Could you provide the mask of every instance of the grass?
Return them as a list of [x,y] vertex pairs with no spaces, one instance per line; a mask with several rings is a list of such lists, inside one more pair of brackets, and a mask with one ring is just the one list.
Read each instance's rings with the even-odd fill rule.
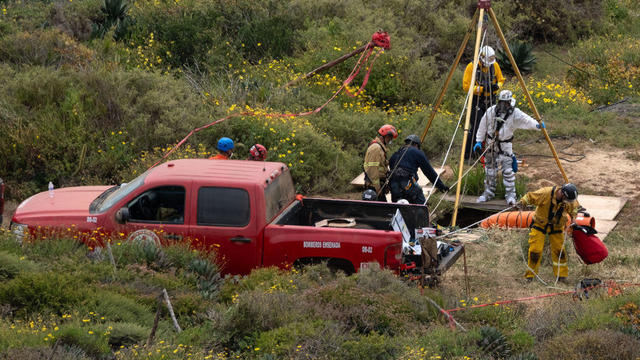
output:
[[[282,161],[291,168],[300,192],[333,194],[348,191],[348,181],[361,171],[361,153],[380,125],[391,122],[401,130],[400,137],[421,132],[445,72],[469,20],[456,1],[440,6],[417,1],[373,2],[368,9],[353,1],[334,2],[301,1],[270,4],[241,0],[232,6],[212,1],[136,2],[128,14],[136,21],[122,41],[112,40],[114,33],[88,41],[101,1],[63,2],[3,2],[0,26],[0,103],[1,130],[0,161],[9,199],[21,200],[41,190],[52,180],[57,186],[114,183],[130,180],[157,160],[189,130],[241,109],[261,113],[312,110],[332,95],[352,68],[352,61],[286,89],[281,84],[364,43],[381,25],[391,33],[393,48],[379,57],[365,93],[355,98],[339,96],[320,113],[307,118],[283,119],[261,115],[238,118],[198,133],[173,155],[177,158],[209,157],[219,136],[232,136],[243,159],[248,146],[257,141],[269,147],[269,160]],[[318,266],[288,272],[262,268],[243,278],[221,279],[211,258],[182,246],[143,248],[115,242],[116,271],[104,257],[87,257],[86,248],[67,238],[17,244],[6,231],[0,232],[0,358],[46,358],[59,338],[58,356],[69,359],[104,358],[226,359],[319,358],[362,359],[488,358],[508,347],[513,358],[635,358],[640,345],[637,323],[638,289],[630,288],[615,298],[595,290],[590,301],[574,302],[567,296],[454,313],[469,332],[454,331],[423,296],[431,296],[446,309],[565,290],[522,281],[527,235],[522,231],[488,231],[476,242],[466,244],[471,292],[465,293],[461,261],[448,271],[440,288],[422,290],[386,271],[371,271],[344,278]],[[556,14],[510,2],[494,4],[509,37],[532,40],[538,63],[526,83],[553,136],[566,136],[627,149],[631,161],[637,157],[639,130],[636,119],[639,91],[637,1],[585,1],[585,7],[573,11],[573,2]],[[588,276],[638,281],[640,232],[636,223],[639,201],[634,198],[620,214],[619,224],[606,241],[611,255],[605,262],[587,267],[580,264],[569,245],[570,283]],[[423,146],[433,165],[438,164],[452,134],[462,101],[459,70]],[[160,289],[167,288],[184,333],[176,334],[163,306],[155,340],[149,347],[144,347],[157,310]],[[479,167],[466,180],[467,193],[481,193],[483,174]],[[632,105],[592,112],[595,107],[616,101],[627,96]],[[532,113],[512,78],[505,85],[515,91],[520,109]],[[549,283],[553,279],[547,253],[541,267],[541,277]],[[540,136],[516,132],[515,149]],[[577,72],[542,50],[550,52],[597,76]],[[518,175],[517,191],[520,196],[527,188],[527,177]],[[403,141],[396,141],[389,149],[394,152]],[[602,4],[602,11],[584,12]],[[489,346],[496,338],[503,347]],[[577,32],[556,31],[573,27]],[[541,43],[548,36],[553,45]]]
[[[621,344],[611,356],[634,356],[640,342],[636,335],[638,289],[628,288],[622,296],[610,297],[603,291],[594,291],[590,301],[574,302],[566,295],[551,299],[458,311],[452,314],[470,331],[463,333],[450,330],[445,320],[423,297],[428,295],[446,308],[462,307],[554,291],[538,283],[525,285],[522,279],[524,268],[520,252],[526,249],[526,232],[489,230],[484,241],[467,244],[471,291],[469,298],[464,292],[462,267],[459,262],[448,273],[440,288],[420,292],[413,283],[408,283],[389,272],[372,269],[349,277],[333,273],[321,265],[286,271],[269,268],[256,270],[245,278],[224,280],[216,296],[204,295],[185,270],[190,269],[190,262],[182,260],[158,269],[141,254],[119,264],[115,276],[107,259],[89,260],[83,256],[74,256],[63,265],[67,272],[55,275],[50,270],[61,268],[57,258],[37,251],[44,245],[27,243],[11,255],[29,264],[28,271],[11,272],[13,279],[0,286],[0,356],[26,356],[49,348],[59,338],[62,351],[77,356],[128,358],[140,356],[153,322],[160,278],[169,291],[178,320],[185,331],[180,334],[174,332],[165,308],[161,307],[161,318],[156,338],[149,351],[169,359],[179,359],[189,352],[196,359],[214,358],[309,357],[360,359],[365,358],[479,358],[500,354],[530,358],[534,354],[543,360],[558,350],[569,357],[587,353],[583,345],[597,338],[601,347],[614,342]],[[576,281],[583,275],[574,253],[569,248],[570,281]],[[53,255],[70,246],[66,240],[50,240],[47,246]],[[193,256],[187,247],[167,248],[175,260]],[[543,279],[551,281],[550,264],[545,261],[540,269]],[[63,294],[56,285],[70,281],[81,282],[84,286],[66,286]],[[0,238],[0,246],[6,249],[13,239],[4,233]],[[614,255],[625,241],[609,248]],[[619,269],[624,265],[609,263],[606,268]],[[567,350],[558,348],[568,340]],[[489,325],[495,330],[481,330]]]

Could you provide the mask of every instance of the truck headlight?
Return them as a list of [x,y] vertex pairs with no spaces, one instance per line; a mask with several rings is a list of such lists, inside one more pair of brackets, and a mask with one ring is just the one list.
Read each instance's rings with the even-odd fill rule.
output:
[[18,242],[22,243],[22,240],[27,236],[28,232],[28,225],[24,224],[10,222],[10,230],[15,236],[18,241]]

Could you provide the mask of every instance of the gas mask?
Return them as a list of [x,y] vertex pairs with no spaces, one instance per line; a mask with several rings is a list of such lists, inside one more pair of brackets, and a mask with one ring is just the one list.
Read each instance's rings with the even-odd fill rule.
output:
[[499,101],[497,105],[496,106],[496,120],[499,121],[504,122],[509,115],[513,112],[513,109],[509,101]]
[[502,118],[504,119],[511,108],[510,103],[507,101],[499,101],[496,107],[496,112],[497,116]]

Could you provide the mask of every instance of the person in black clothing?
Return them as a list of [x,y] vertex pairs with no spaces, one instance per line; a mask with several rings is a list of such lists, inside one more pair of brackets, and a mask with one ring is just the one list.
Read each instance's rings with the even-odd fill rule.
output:
[[400,149],[391,156],[390,161],[390,168],[393,173],[391,174],[390,185],[392,200],[394,203],[400,199],[405,199],[414,204],[424,204],[426,201],[422,189],[417,183],[418,177],[417,171],[419,167],[433,184],[435,181],[436,187],[441,191],[446,193],[450,189],[440,179],[424,153],[420,148],[421,144],[420,138],[416,135],[411,134],[405,140],[405,146]]

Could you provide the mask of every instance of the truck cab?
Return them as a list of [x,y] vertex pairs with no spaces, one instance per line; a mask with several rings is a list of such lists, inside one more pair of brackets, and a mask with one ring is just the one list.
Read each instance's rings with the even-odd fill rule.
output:
[[290,172],[283,163],[234,160],[185,159],[166,162],[149,170],[130,182],[117,186],[91,186],[63,188],[34,195],[19,205],[12,219],[11,229],[18,236],[71,236],[84,242],[90,247],[103,245],[108,239],[138,242],[153,242],[160,245],[185,242],[196,248],[215,251],[224,274],[247,274],[257,266],[286,266],[324,261],[347,272],[353,272],[368,266],[380,266],[397,269],[401,266],[402,235],[390,227],[390,220],[397,211],[401,212],[410,229],[428,225],[428,210],[423,206],[344,200],[306,198],[296,195]]

